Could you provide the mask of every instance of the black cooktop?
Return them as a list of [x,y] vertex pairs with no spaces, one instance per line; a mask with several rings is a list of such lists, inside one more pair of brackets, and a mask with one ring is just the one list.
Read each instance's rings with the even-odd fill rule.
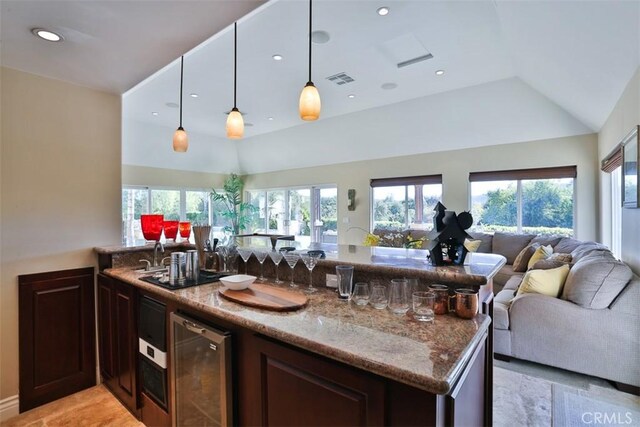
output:
[[187,279],[181,284],[177,284],[173,285],[168,282],[161,282],[159,277],[147,276],[140,277],[140,280],[171,290],[176,290],[196,286],[217,282],[221,278],[231,275],[228,273],[217,273],[201,270],[199,276],[198,280]]

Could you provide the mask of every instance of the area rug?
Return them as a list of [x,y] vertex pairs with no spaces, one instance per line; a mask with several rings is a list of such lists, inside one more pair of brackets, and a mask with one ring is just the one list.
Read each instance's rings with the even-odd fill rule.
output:
[[575,427],[599,425],[619,425],[640,426],[640,399],[631,395],[622,397],[621,394],[616,394],[614,399],[611,393],[604,393],[597,387],[592,387],[588,391],[553,383],[552,388],[552,418],[554,427]]

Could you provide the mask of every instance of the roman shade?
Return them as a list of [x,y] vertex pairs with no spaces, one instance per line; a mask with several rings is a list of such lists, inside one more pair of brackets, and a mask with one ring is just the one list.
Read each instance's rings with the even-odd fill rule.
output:
[[622,166],[622,145],[618,144],[605,159],[602,160],[601,165],[601,170],[605,172],[609,173],[613,172],[617,168]]
[[417,176],[405,177],[383,178],[375,179],[371,179],[370,182],[371,187],[387,187],[394,186],[417,185],[442,184],[442,174],[436,175]]
[[524,169],[478,172],[471,172],[469,175],[469,182],[491,181],[512,180],[556,179],[567,178],[577,178],[577,167],[575,166],[568,166],[544,168]]

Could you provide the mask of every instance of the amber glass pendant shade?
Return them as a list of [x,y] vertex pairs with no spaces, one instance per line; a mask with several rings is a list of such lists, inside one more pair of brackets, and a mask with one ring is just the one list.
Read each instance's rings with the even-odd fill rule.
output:
[[173,138],[173,150],[177,152],[186,152],[188,148],[188,137],[186,131],[180,126],[175,132]]
[[239,139],[243,137],[244,133],[244,123],[242,115],[237,108],[233,108],[229,114],[227,120],[226,125],[226,129],[227,137],[231,139]]
[[308,82],[303,89],[300,96],[299,105],[299,110],[301,119],[307,121],[313,121],[319,119],[321,108],[321,102],[319,92],[312,82]]

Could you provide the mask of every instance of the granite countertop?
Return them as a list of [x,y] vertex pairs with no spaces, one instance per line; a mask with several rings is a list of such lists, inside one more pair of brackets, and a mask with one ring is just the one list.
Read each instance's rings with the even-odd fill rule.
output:
[[[473,320],[464,320],[452,315],[436,316],[434,324],[415,321],[410,314],[398,317],[387,310],[377,310],[370,306],[359,307],[349,302],[339,301],[332,290],[322,288],[310,296],[308,306],[295,312],[281,313],[251,308],[223,299],[218,294],[219,283],[204,285],[173,291],[139,280],[144,273],[138,273],[129,268],[106,269],[105,274],[145,290],[265,335],[364,370],[437,394],[445,394],[449,392],[474,349],[483,338],[490,324],[489,316],[478,314]],[[300,292],[285,285],[281,286],[294,292]]]
[[[117,245],[113,246],[108,246],[94,247],[93,249],[95,253],[108,255],[147,251],[153,251],[155,242],[142,245],[120,246]],[[179,242],[163,242],[164,249],[195,249],[195,245],[187,241]]]

